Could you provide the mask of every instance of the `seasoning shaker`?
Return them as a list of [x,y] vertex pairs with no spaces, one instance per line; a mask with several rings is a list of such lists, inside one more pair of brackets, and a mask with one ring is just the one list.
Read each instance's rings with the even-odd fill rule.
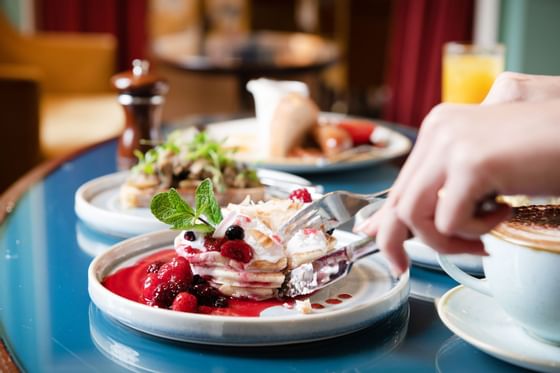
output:
[[132,69],[115,75],[111,79],[111,83],[119,91],[118,100],[125,112],[125,127],[118,140],[117,163],[118,170],[127,170],[137,163],[137,159],[133,151],[138,150],[143,153],[162,141],[161,128],[161,117],[165,96],[169,89],[169,85],[166,80],[150,72],[149,61],[136,59],[132,63]]

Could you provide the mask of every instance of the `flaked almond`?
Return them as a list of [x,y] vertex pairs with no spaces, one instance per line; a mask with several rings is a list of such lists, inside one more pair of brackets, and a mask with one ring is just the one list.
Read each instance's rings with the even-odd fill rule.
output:
[[252,229],[250,232],[251,236],[263,247],[268,248],[272,247],[274,244],[273,240],[267,235],[260,231],[256,229]]

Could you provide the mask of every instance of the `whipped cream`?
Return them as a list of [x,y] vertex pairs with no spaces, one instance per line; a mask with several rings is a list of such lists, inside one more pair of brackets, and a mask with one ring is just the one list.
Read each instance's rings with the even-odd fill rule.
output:
[[[303,254],[312,253],[311,257],[303,255],[304,259],[326,255],[333,246],[333,242],[324,232],[318,229],[307,228],[297,232],[287,243],[283,243],[277,232],[281,225],[305,205],[302,201],[282,200],[272,200],[265,202],[253,203],[247,200],[240,204],[230,204],[224,210],[224,217],[222,221],[216,228],[212,236],[219,239],[224,237],[228,228],[233,225],[239,225],[244,230],[244,240],[253,250],[251,262],[243,263],[231,260],[222,264],[240,271],[248,270],[253,272],[257,267],[263,271],[262,266],[252,267],[252,263],[260,262],[281,263],[281,260],[286,259]],[[195,241],[190,241],[185,238],[186,231],[182,231],[175,239],[175,248],[177,253],[190,259],[194,264],[203,265],[215,265],[221,253],[214,251],[208,251],[204,244],[205,240],[205,234],[195,232]],[[275,267],[276,272],[280,269]]]
[[297,232],[290,240],[287,244],[286,251],[288,255],[318,251],[320,251],[326,254],[328,250],[329,246],[328,242],[323,232],[317,229],[304,229]]

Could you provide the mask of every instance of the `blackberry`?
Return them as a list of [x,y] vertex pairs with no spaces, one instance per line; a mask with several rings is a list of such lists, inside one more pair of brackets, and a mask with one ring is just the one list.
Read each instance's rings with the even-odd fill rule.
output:
[[220,292],[216,289],[211,286],[207,283],[198,284],[191,287],[193,293],[197,298],[200,305],[211,306],[215,306],[216,300],[220,297],[222,297]]
[[196,240],[196,236],[194,232],[192,231],[186,231],[184,235],[184,238],[189,241],[191,241],[191,242]]
[[218,296],[215,300],[213,304],[214,307],[223,308],[227,307],[229,302],[228,303],[228,298],[223,296]]
[[200,284],[207,284],[207,281],[201,276],[197,274],[194,274],[191,282],[191,286],[192,286]]
[[166,282],[158,284],[153,293],[153,300],[154,305],[164,308],[169,308],[172,304],[176,296],[180,293],[187,290],[187,285],[183,282]]

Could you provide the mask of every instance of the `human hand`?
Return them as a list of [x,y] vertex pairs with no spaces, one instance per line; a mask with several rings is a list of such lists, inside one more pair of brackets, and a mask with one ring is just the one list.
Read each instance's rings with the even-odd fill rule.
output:
[[560,159],[560,100],[541,102],[510,103],[484,106],[472,105],[441,104],[432,110],[423,123],[415,146],[397,179],[383,208],[354,229],[376,237],[378,245],[391,260],[398,274],[408,267],[408,259],[402,247],[410,232],[436,250],[445,253],[463,253],[484,254],[484,248],[479,238],[508,216],[509,208],[503,205],[493,213],[482,216],[475,216],[476,204],[491,193],[512,194],[554,194],[560,192],[560,172],[556,172]]
[[540,101],[560,98],[560,76],[533,75],[511,72],[503,72],[497,77],[485,99],[482,103],[484,105],[523,101]]

